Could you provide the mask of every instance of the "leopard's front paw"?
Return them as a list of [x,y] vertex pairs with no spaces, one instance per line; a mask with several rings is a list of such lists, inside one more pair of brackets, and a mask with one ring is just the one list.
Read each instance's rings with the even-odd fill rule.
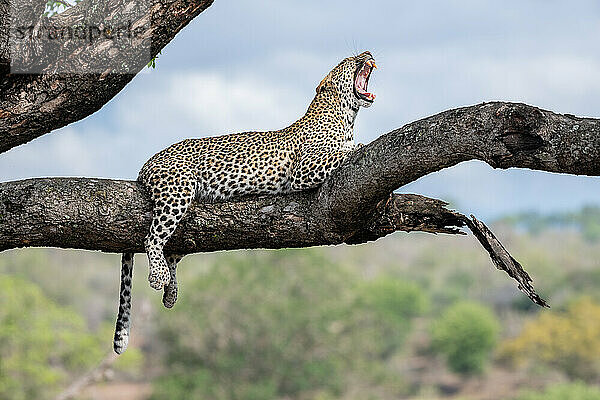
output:
[[151,269],[149,275],[148,280],[152,288],[156,290],[161,290],[169,284],[170,280],[170,273],[168,268],[165,264]]

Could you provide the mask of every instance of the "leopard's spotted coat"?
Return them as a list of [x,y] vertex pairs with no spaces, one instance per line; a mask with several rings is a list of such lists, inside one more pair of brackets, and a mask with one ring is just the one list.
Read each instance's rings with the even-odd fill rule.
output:
[[[275,194],[311,188],[321,184],[355,147],[353,130],[355,118],[360,107],[369,107],[375,96],[365,92],[371,70],[375,65],[371,53],[365,53],[344,59],[325,77],[316,89],[316,94],[305,115],[291,125],[278,131],[260,132],[248,132],[196,139],[186,139],[169,147],[150,158],[141,169],[138,180],[146,187],[152,198],[154,206],[152,223],[144,244],[149,261],[149,283],[155,289],[164,289],[163,304],[170,309],[177,299],[176,267],[182,255],[163,254],[163,248],[173,233],[193,200],[209,201],[251,194]],[[114,351],[120,354],[126,349],[129,337],[133,254],[124,253],[122,259],[120,303],[114,340]],[[358,91],[356,84],[359,73],[364,79]]]

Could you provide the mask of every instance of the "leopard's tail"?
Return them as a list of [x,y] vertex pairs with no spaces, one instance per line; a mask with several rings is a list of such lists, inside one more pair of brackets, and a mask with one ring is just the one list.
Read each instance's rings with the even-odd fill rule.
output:
[[116,324],[113,346],[115,353],[122,354],[126,349],[128,344],[131,321],[131,298],[132,278],[134,259],[134,253],[122,253],[120,288],[119,309]]

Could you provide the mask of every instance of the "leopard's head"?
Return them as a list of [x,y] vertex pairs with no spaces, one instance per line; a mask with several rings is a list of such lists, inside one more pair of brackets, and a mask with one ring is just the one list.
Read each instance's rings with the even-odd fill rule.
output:
[[358,109],[359,106],[366,107],[370,107],[375,98],[374,94],[367,92],[367,88],[370,75],[373,69],[377,68],[373,57],[368,50],[356,56],[350,57],[343,60],[324,78],[316,89],[317,94],[328,91],[335,91],[339,96],[343,103],[353,109]]

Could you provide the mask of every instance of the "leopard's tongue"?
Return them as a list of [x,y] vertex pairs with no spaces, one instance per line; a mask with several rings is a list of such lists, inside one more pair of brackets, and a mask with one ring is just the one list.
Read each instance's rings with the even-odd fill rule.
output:
[[374,94],[367,92],[368,79],[370,71],[371,71],[371,67],[365,63],[361,70],[357,76],[355,83],[356,91],[361,94],[370,100],[374,100],[376,96]]

